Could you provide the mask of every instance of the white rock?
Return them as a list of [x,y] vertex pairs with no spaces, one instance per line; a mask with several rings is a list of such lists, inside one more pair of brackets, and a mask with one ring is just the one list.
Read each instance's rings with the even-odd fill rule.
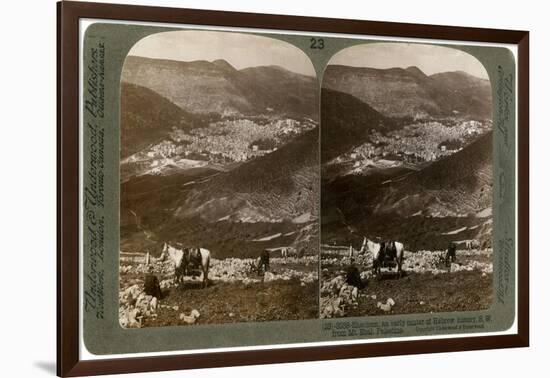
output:
[[379,301],[379,304],[378,309],[379,307],[382,311],[387,312],[391,311],[391,305],[387,304],[381,304]]
[[193,316],[188,316],[182,313],[181,315],[180,313],[180,320],[182,320],[187,324],[194,324],[196,322],[196,318]]
[[141,327],[141,323],[139,319],[139,312],[136,308],[128,310],[127,314],[128,318],[128,326],[131,327],[137,327],[137,328]]
[[158,306],[158,299],[155,297],[153,297],[150,302],[150,304],[149,304],[152,311],[156,311],[156,310]]

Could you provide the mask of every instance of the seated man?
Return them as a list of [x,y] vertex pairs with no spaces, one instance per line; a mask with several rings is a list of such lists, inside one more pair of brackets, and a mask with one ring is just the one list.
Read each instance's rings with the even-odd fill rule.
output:
[[362,281],[359,270],[358,269],[354,264],[354,260],[352,258],[350,266],[347,267],[346,272],[346,282],[347,284],[358,288],[358,289],[362,289],[366,286],[364,282]]

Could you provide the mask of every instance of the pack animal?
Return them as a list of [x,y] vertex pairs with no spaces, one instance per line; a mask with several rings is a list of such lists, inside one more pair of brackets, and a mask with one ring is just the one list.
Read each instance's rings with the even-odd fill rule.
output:
[[478,240],[472,239],[474,240],[466,240],[465,245],[466,243],[466,248],[469,252],[470,251],[473,249],[479,249],[480,247],[480,243]]
[[202,287],[206,288],[208,284],[208,273],[210,264],[211,254],[208,249],[198,247],[196,248],[191,248],[178,246],[179,248],[174,247],[165,242],[163,248],[160,258],[163,262],[168,256],[174,264],[175,272],[175,283],[179,284],[183,282],[183,275],[189,275],[192,267],[199,267],[202,273]]
[[298,257],[298,253],[295,247],[284,247],[282,248],[281,249],[281,258],[282,256],[285,260],[289,257]]
[[404,246],[402,242],[392,241],[377,243],[367,239],[366,244],[367,249],[373,256],[373,274],[381,274],[381,268],[389,262],[395,262],[397,265],[397,273],[400,278],[402,275],[402,267],[404,256]]

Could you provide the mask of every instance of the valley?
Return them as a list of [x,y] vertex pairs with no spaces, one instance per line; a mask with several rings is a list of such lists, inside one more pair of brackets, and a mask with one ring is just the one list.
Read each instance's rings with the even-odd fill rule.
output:
[[[124,65],[121,88],[120,209],[120,323],[126,328],[314,318],[318,316],[318,186],[319,172],[318,151],[319,133],[317,80],[313,77],[297,74],[279,66],[260,66],[237,69],[224,59],[184,61],[129,56]],[[209,250],[208,288],[201,289],[195,275],[185,275],[183,283],[175,283],[176,259],[159,260],[165,245]],[[160,283],[161,295],[152,296],[145,292],[146,277],[154,276]],[[262,253],[268,253],[269,269],[259,269],[257,260]]]
[[[321,318],[483,310],[490,307],[493,299],[492,279],[493,255],[493,173],[492,169],[493,141],[491,114],[491,89],[488,81],[461,71],[426,74],[416,66],[386,68],[356,67],[339,64],[328,66],[325,72],[321,94],[321,291]],[[385,246],[399,244],[402,260],[398,257],[390,258]],[[456,260],[447,261],[446,256],[452,244],[456,250]],[[398,273],[398,261],[402,261],[402,271]],[[395,262],[395,266],[383,264],[388,260]],[[383,268],[375,272],[376,264]]]

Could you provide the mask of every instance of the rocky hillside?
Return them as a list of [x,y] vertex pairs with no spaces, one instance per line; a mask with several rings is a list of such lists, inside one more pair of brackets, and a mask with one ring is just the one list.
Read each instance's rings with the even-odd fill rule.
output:
[[156,176],[148,175],[132,178],[121,186],[121,248],[126,251],[147,250],[156,255],[160,253],[158,240],[180,240],[192,245],[200,245],[210,249],[216,258],[257,256],[258,252],[265,248],[275,248],[291,245],[298,249],[305,248],[306,254],[316,254],[319,187],[318,142],[319,128],[314,128],[274,152],[242,164],[228,171],[218,171],[206,168],[190,169],[177,174]]
[[[323,179],[321,196],[323,241],[327,243],[348,243],[350,239],[357,238],[356,243],[360,243],[360,235],[367,235],[372,238],[395,239],[402,241],[412,250],[427,248],[445,248],[450,241],[470,239],[478,240],[484,247],[492,245],[492,193],[493,189],[492,158],[492,132],[488,132],[479,137],[459,151],[429,164],[421,164],[412,169],[407,166],[373,168],[366,174],[351,174],[335,176]],[[346,118],[342,118],[341,122],[346,125]]]
[[294,73],[280,67],[268,66],[237,70],[224,60],[218,60],[213,62],[203,61],[184,62],[129,56],[124,63],[122,81],[150,88],[186,111],[201,114],[236,115],[259,115],[272,114],[282,116],[305,116],[317,120],[317,86],[315,78]]
[[410,174],[399,180],[388,180],[384,185],[380,195],[376,200],[375,213],[386,213],[390,212],[402,216],[409,216],[418,212],[430,216],[456,216],[475,215],[486,211],[489,215],[492,204],[492,131],[482,136],[459,152],[435,162],[424,169]]
[[203,219],[211,222],[220,219],[254,222],[263,221],[270,222],[289,221],[302,216],[306,223],[318,216],[317,202],[319,194],[318,185],[319,174],[318,155],[319,127],[317,127],[293,140],[274,152],[241,165],[231,171],[222,173],[213,178],[204,188],[200,186],[192,190],[176,213],[178,217],[188,217],[199,216]]
[[483,119],[491,117],[491,88],[488,80],[478,78],[461,71],[440,73],[429,76],[424,74],[418,67],[381,69],[362,67],[354,67],[339,65],[328,65],[323,78],[323,88],[332,89],[350,94],[371,106],[386,117],[434,117],[457,116],[473,119]]
[[[354,255],[353,262],[348,256],[347,250],[344,254],[333,248],[325,247],[322,254],[321,267],[320,307],[321,318],[330,318],[392,314],[419,313],[429,313],[478,310],[489,308],[492,302],[493,253],[491,249],[485,250],[458,250],[456,261],[448,264],[445,263],[445,250],[405,252],[403,266],[404,278],[380,279],[375,277],[372,272],[372,253]],[[353,286],[346,279],[350,264],[358,269],[360,278],[364,287]]]

